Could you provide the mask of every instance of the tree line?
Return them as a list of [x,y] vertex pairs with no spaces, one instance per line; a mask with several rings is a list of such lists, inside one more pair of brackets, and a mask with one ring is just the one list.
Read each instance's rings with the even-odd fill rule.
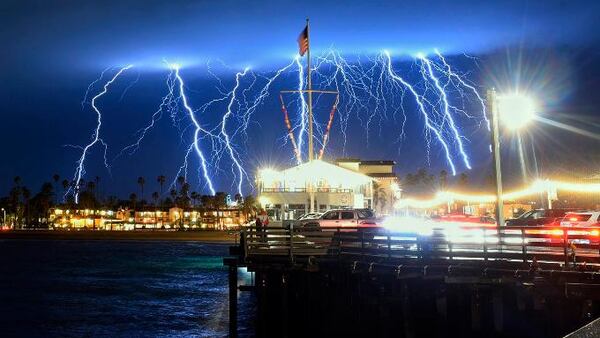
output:
[[[417,197],[422,197],[431,196],[440,191],[454,190],[463,191],[468,190],[472,183],[468,174],[464,172],[454,177],[449,177],[447,170],[441,170],[437,175],[430,173],[426,168],[420,168],[414,173],[408,173],[401,180],[402,193],[404,196]],[[487,175],[483,185],[478,185],[478,190],[485,189],[489,190],[493,189],[495,182],[492,175]]]
[[[25,186],[20,176],[14,177],[12,186],[7,196],[0,197],[0,206],[6,213],[6,219],[2,221],[13,224],[18,228],[27,227],[43,227],[48,226],[48,213],[50,208],[57,207],[72,209],[106,209],[115,210],[121,208],[136,210],[150,210],[167,209],[173,207],[203,211],[208,210],[214,210],[218,212],[227,206],[227,193],[218,191],[214,196],[202,194],[192,190],[190,184],[181,176],[176,178],[175,183],[169,190],[165,192],[166,175],[158,175],[155,179],[154,190],[146,199],[146,195],[149,185],[144,177],[138,177],[136,181],[138,189],[130,193],[127,199],[121,199],[114,195],[103,197],[99,195],[100,176],[88,181],[81,180],[79,185],[66,179],[61,180],[60,175],[54,174],[51,180],[43,183],[37,193],[33,195],[31,190]],[[243,197],[237,193],[232,200],[238,203],[238,209],[248,217],[256,213],[258,209],[257,199],[251,195]],[[79,193],[78,204],[75,203],[75,192]],[[4,217],[2,212],[0,217]]]

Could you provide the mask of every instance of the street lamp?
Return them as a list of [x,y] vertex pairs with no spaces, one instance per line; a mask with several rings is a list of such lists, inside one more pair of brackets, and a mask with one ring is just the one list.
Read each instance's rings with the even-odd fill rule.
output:
[[534,100],[527,96],[518,93],[503,95],[496,95],[495,89],[492,89],[487,92],[488,105],[492,115],[492,149],[494,160],[494,167],[496,182],[496,197],[497,201],[496,214],[496,218],[500,227],[504,224],[501,165],[499,126],[500,120],[509,130],[519,130],[525,126],[534,119],[536,106]]
[[509,130],[519,130],[525,126],[534,119],[536,106],[534,100],[527,96],[520,94],[510,94],[504,95],[497,96],[497,107],[499,114],[500,120]]
[[6,212],[5,208],[1,208],[1,210],[3,213],[3,227],[7,226],[6,225]]

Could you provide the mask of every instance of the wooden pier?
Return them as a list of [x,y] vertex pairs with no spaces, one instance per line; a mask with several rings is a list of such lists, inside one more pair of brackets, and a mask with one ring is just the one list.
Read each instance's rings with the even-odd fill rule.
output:
[[[454,232],[439,229],[427,234],[366,230],[355,228],[332,229],[306,228],[246,228],[240,234],[240,244],[231,248],[231,256],[224,260],[229,269],[230,313],[230,336],[237,335],[237,292],[254,291],[257,301],[256,336],[292,337],[321,336],[408,337],[562,337],[597,318],[600,310],[600,228],[550,229],[546,227],[518,227],[504,228],[472,227]],[[237,276],[241,266],[254,274],[254,285],[239,285]]]

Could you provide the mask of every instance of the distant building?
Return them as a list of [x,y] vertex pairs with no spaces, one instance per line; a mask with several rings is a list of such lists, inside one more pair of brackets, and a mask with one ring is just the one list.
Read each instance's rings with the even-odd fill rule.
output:
[[113,230],[156,229],[172,229],[181,227],[191,229],[225,229],[240,226],[247,223],[246,215],[239,209],[229,207],[218,210],[199,210],[173,207],[168,209],[142,210],[135,211],[127,209],[111,210],[73,209],[52,208],[49,212],[49,221],[56,228],[80,229]]
[[394,172],[395,161],[387,160],[362,160],[350,158],[342,158],[336,160],[337,165],[355,171],[359,172],[373,178],[373,189],[372,200],[369,207],[375,210],[377,214],[382,215],[392,214],[395,202],[401,197],[401,191],[398,177]]
[[[273,220],[282,220],[293,219],[310,211],[310,193],[312,188],[314,195],[314,211],[323,212],[329,209],[346,207],[365,208],[379,208],[378,212],[387,213],[392,209],[394,197],[392,191],[399,192],[397,179],[393,173],[394,161],[363,161],[352,159],[341,159],[334,164],[320,160],[314,160],[284,170],[266,169],[259,170],[256,180],[258,192],[258,199],[262,206]],[[389,199],[387,203],[382,203],[383,199]],[[375,195],[374,187],[379,189]]]

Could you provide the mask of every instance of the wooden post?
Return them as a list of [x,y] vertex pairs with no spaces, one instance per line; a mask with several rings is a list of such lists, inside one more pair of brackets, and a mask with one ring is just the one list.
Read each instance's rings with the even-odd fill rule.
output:
[[237,265],[234,263],[229,265],[229,271],[228,275],[229,283],[229,337],[237,337],[237,315],[238,311],[237,306],[237,281]]
[[569,263],[568,248],[568,231],[565,229],[563,229],[563,247],[564,259],[565,267],[568,267]]
[[402,336],[409,338],[413,338],[415,335],[411,312],[410,291],[408,286],[406,282],[401,283],[401,298],[402,318],[404,335]]
[[476,286],[471,291],[471,329],[474,331],[481,331],[481,306],[482,306],[480,297],[481,297],[480,293]]
[[294,235],[293,222],[291,222],[288,230],[289,232],[289,255],[290,261],[293,265],[294,261],[294,257],[293,246],[294,246],[293,239]]
[[522,243],[521,241],[523,259],[523,263],[527,263],[527,245],[525,241],[525,231],[522,227],[521,230],[521,237]]
[[503,294],[501,289],[494,289],[492,297],[493,314],[494,320],[494,330],[498,333],[502,333],[503,331],[504,318],[503,301]]

